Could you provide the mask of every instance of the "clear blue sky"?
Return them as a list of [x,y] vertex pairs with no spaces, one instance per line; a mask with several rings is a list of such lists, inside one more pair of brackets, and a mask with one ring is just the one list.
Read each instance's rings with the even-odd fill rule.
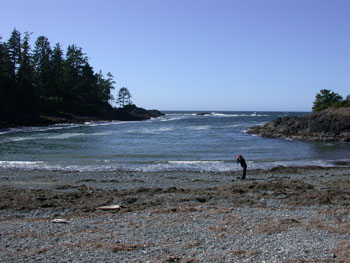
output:
[[350,0],[62,0],[58,1],[38,0],[1,0],[0,33],[4,41],[8,39],[14,27],[22,33],[26,31],[33,32],[32,41],[41,35],[48,37],[52,47],[59,41],[65,50],[69,44],[77,44],[87,54],[95,71],[110,72],[114,75],[117,89],[126,86],[131,91],[134,102],[139,106],[164,110],[257,110],[310,111],[316,93],[322,89],[330,89],[345,97],[350,91]]

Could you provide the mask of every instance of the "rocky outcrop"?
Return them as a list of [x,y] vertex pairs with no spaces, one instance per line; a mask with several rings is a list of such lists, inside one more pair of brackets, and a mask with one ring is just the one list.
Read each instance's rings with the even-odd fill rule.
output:
[[287,138],[295,140],[333,142],[350,142],[350,108],[329,108],[329,109],[299,117],[280,117],[273,121],[265,124],[262,126],[255,126],[248,129],[246,133],[253,134],[257,134],[263,137],[276,138]]
[[86,115],[80,115],[68,113],[52,114],[41,114],[32,112],[8,111],[0,111],[0,129],[12,127],[27,126],[42,126],[63,123],[82,123],[90,121],[110,121],[114,120],[123,121],[140,121],[158,117],[165,115],[157,110],[146,110],[132,105],[131,107],[119,108],[112,108],[98,111],[92,114]]
[[200,112],[195,114],[197,115],[195,116],[202,116],[211,115],[211,112]]
[[164,115],[164,114],[157,110],[148,110],[138,107],[137,107],[134,105],[128,105],[121,109],[120,110],[125,113],[129,114],[131,117],[138,118],[141,120],[146,120],[152,118],[156,118]]

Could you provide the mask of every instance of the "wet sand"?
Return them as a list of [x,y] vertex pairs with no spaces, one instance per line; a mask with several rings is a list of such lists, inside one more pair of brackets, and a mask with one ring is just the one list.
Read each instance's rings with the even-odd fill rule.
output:
[[[238,180],[242,171],[226,173],[179,171],[175,172],[77,172],[6,170],[0,170],[0,255],[3,262],[156,262],[350,262],[350,168],[342,167],[325,168],[317,167],[280,167],[269,170],[248,171],[247,180]],[[120,205],[120,210],[102,210],[98,208],[107,205]],[[53,219],[62,219],[64,223],[54,223]]]

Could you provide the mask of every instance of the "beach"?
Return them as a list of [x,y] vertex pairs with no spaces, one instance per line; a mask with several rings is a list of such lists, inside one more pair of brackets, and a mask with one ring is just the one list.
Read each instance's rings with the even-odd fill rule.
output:
[[4,169],[0,170],[1,205],[0,222],[0,253],[2,262],[350,262],[350,169],[346,167],[307,167],[276,167],[265,170],[248,170],[247,180],[240,180],[241,171],[224,172],[168,171],[139,172],[135,171],[91,171],[85,172],[71,171]]

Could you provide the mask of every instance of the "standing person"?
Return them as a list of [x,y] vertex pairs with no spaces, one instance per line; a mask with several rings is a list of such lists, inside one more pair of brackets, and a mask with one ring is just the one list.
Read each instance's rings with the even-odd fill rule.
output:
[[242,180],[244,180],[246,176],[246,172],[247,166],[246,162],[242,155],[238,155],[236,158],[237,162],[240,163],[240,164],[243,169],[243,173],[241,179]]

